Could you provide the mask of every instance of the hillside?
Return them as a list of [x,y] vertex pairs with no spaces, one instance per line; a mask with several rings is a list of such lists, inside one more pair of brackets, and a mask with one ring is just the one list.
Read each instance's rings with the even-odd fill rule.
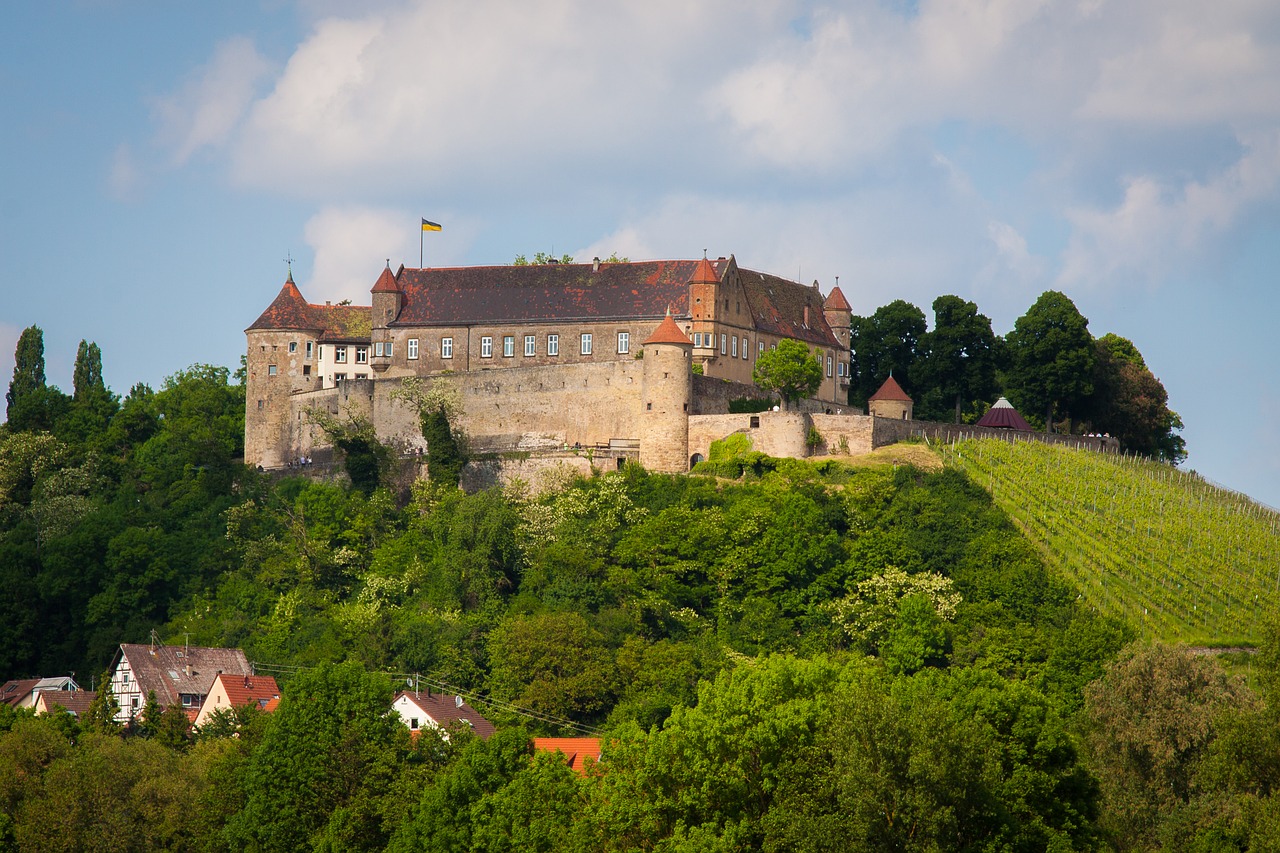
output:
[[1030,442],[973,440],[940,448],[947,464],[959,468],[985,488],[1053,565],[1076,585],[1082,599],[1104,615],[1121,618],[1143,637],[1171,642],[1218,646],[1257,643],[1265,618],[1280,606],[1280,515],[1238,494],[1213,486],[1193,473],[1140,459],[1112,456]]

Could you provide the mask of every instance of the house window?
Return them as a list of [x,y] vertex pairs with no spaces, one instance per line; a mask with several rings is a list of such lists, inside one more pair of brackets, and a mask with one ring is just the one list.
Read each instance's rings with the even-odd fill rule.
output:
[[340,383],[346,379],[346,373],[334,373],[334,379],[335,383]]
[[384,354],[384,346],[383,342],[375,342],[374,347],[374,351],[375,357],[382,357]]
[[742,339],[742,344],[741,355],[744,360],[748,359],[748,354],[749,346],[747,338],[744,336]]
[[268,370],[268,376],[277,376],[277,365],[269,365]]
[[694,346],[700,348],[702,345],[702,333],[696,331],[693,335]]
[[837,374],[840,378],[845,376],[845,366],[843,362],[839,362],[841,363],[837,363]]
[[488,336],[482,336],[481,341],[480,356],[483,358],[492,358],[492,337]]
[[720,352],[722,355],[727,353],[727,335],[721,333],[720,338]]
[[525,335],[523,353],[525,357],[534,356],[536,353],[536,339],[534,335]]
[[828,354],[826,365],[826,373],[827,377],[831,377],[833,370],[833,357]]
[[503,357],[514,357],[514,336],[503,336]]
[[411,360],[416,360],[419,356],[418,351],[419,341],[415,337],[407,340],[407,358]]
[[738,355],[738,339],[736,335],[731,338],[731,354],[735,359]]
[[264,407],[264,400],[260,399],[258,400],[257,401],[257,408],[261,411]]
[[765,344],[762,340],[758,344],[758,350],[759,354],[763,354],[765,350]]
[[410,720],[410,726],[411,730],[416,731],[419,729],[419,718],[413,716]]
[[558,356],[558,334],[549,334],[547,337],[547,356]]
[[618,339],[617,350],[618,354],[627,354],[629,351],[629,332],[619,332],[617,337]]
[[288,353],[292,354],[296,353],[297,349],[297,341],[290,341],[288,347]]
[[453,356],[453,341],[452,337],[443,337],[441,340],[441,357],[444,359],[451,359]]
[[584,333],[581,335],[580,346],[580,354],[585,355],[590,355],[592,352],[592,333]]
[[368,361],[368,346],[357,346],[355,359],[357,364],[366,364]]
[[390,358],[393,354],[393,342],[389,341],[385,343],[385,355]]
[[313,341],[307,341],[305,347],[305,357],[310,360],[313,357],[314,345]]
[[344,346],[335,346],[335,352],[334,359],[336,363],[345,363],[347,359],[347,348]]

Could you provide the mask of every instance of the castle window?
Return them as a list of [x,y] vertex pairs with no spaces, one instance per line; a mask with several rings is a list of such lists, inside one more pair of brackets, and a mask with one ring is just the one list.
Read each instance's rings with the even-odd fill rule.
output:
[[558,334],[549,334],[547,337],[547,356],[558,356]]
[[524,335],[524,343],[523,354],[527,357],[536,355],[536,339],[534,335]]
[[441,340],[441,357],[444,359],[451,359],[453,356],[453,341],[452,337],[443,337]]
[[742,345],[741,356],[744,360],[748,359],[748,355],[749,345],[747,338],[744,336],[742,339]]
[[336,363],[345,363],[347,359],[347,350],[346,346],[336,346],[334,359]]
[[738,340],[737,336],[733,336],[731,340],[731,354],[735,359],[738,355]]
[[727,350],[727,335],[722,333],[720,336],[720,354],[726,354]]
[[514,357],[514,336],[503,336],[503,357]]
[[407,358],[411,360],[416,360],[419,356],[418,350],[419,346],[419,341],[415,337],[407,340]]
[[305,348],[305,357],[310,360],[313,356],[314,348],[314,342],[307,340]]
[[826,372],[827,377],[831,377],[833,370],[833,358],[831,355],[827,355]]
[[374,347],[374,353],[375,357],[380,357],[384,356],[384,342],[375,342]]
[[844,362],[839,362],[841,363],[837,363],[837,374],[840,378],[845,376],[845,366]]
[[334,373],[334,379],[335,383],[340,383],[346,379],[346,373]]
[[268,376],[277,376],[277,365],[268,365]]
[[696,331],[693,335],[694,347],[702,347],[702,333]]
[[592,354],[592,333],[584,333],[581,335],[580,346],[580,355],[588,355]]
[[311,373],[311,365],[303,365],[303,376],[309,377]]
[[482,336],[481,341],[480,356],[483,358],[492,358],[492,336]]
[[385,343],[385,355],[390,358],[393,354],[393,342],[389,341]]
[[290,341],[288,347],[288,353],[292,354],[296,353],[297,349],[297,341]]
[[758,350],[759,354],[763,354],[765,350],[765,343],[761,340],[758,345]]
[[261,411],[264,407],[264,400],[260,399],[257,402],[257,408]]
[[646,405],[646,410],[652,410],[652,402],[648,402]]
[[356,346],[356,357],[355,359],[357,364],[364,364],[368,363],[368,352],[369,348],[366,346]]
[[629,332],[618,332],[618,339],[617,350],[618,354],[625,354],[629,352]]

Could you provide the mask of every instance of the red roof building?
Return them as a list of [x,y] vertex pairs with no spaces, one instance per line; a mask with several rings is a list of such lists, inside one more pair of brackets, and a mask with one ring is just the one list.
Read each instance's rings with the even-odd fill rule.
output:
[[1033,429],[1007,399],[1002,396],[983,416],[977,423],[976,426],[1023,431],[1033,431]]
[[879,417],[908,420],[912,419],[913,407],[913,400],[902,388],[891,374],[876,392],[868,400],[868,406],[869,414]]
[[251,706],[267,711],[280,699],[280,692],[275,679],[269,676],[219,674],[214,680],[205,699],[194,718],[195,725],[200,726],[205,724],[210,716],[217,710]]
[[561,754],[573,770],[581,775],[587,775],[587,761],[594,763],[599,761],[601,753],[599,738],[533,738],[533,747],[537,751]]
[[119,705],[117,721],[125,723],[143,711],[149,693],[154,692],[161,707],[179,706],[194,719],[204,702],[216,678],[223,674],[242,677],[252,675],[252,669],[242,650],[188,646],[171,646],[155,644],[122,644],[111,669],[110,687]]
[[487,739],[495,732],[494,726],[459,695],[428,690],[404,691],[397,694],[393,702],[393,708],[415,737],[423,728],[434,728],[446,730],[456,725],[466,725],[480,738]]

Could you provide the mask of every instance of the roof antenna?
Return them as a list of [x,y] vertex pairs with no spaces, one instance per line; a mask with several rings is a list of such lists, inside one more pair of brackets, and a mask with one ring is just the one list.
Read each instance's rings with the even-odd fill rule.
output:
[[288,274],[287,279],[290,283],[294,280],[292,278],[291,265],[292,261],[291,252],[287,252],[286,258],[282,260],[286,261]]

